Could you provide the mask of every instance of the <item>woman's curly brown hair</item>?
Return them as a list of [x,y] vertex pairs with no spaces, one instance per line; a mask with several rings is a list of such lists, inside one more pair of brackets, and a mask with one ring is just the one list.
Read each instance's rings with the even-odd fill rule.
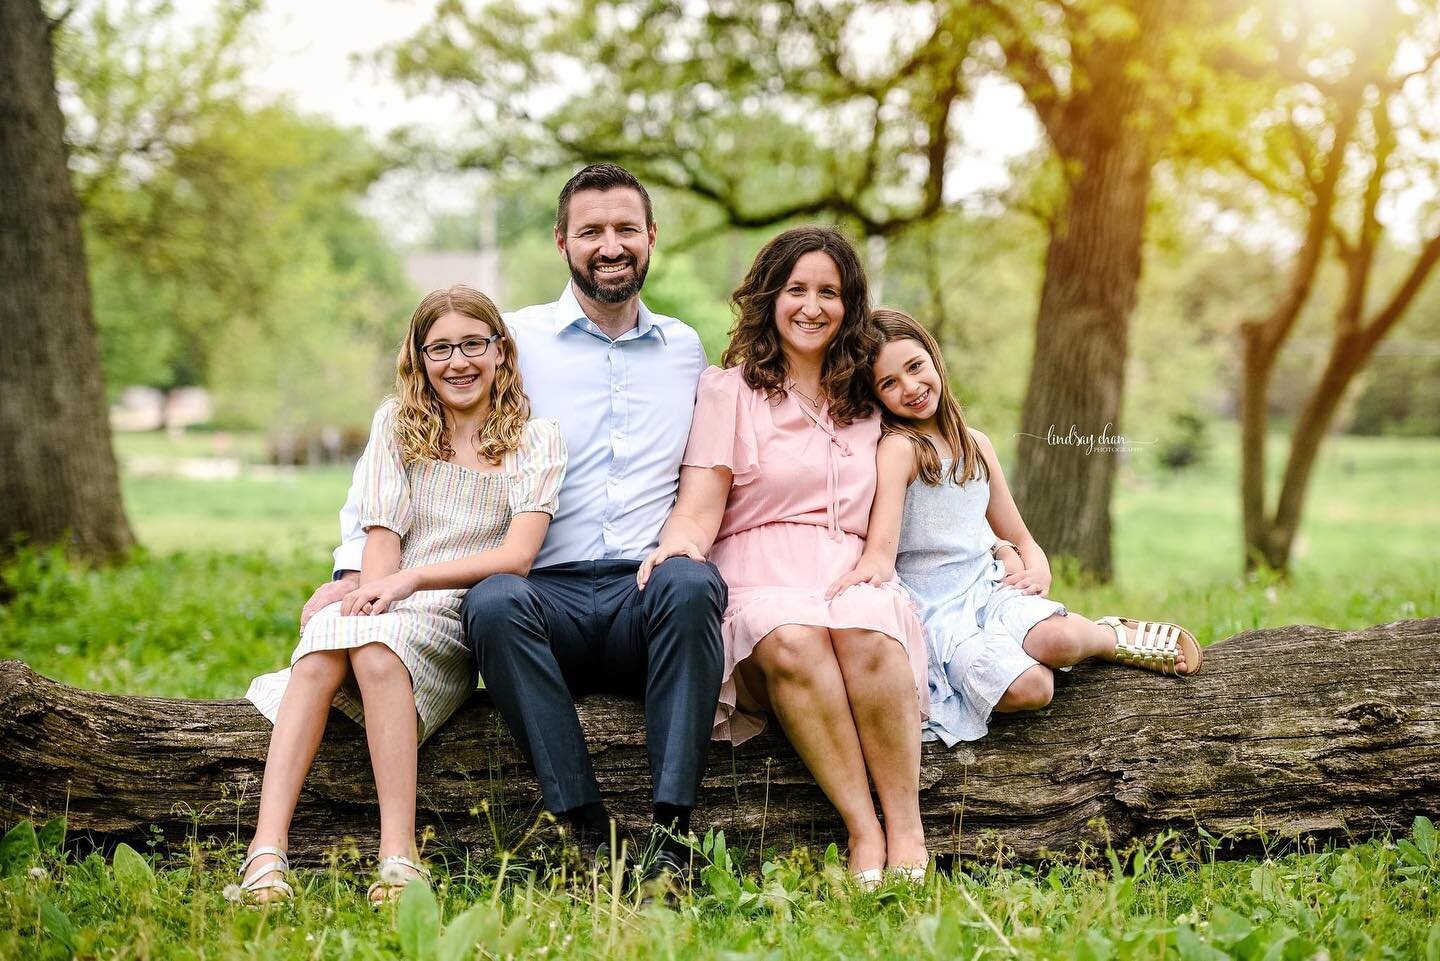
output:
[[869,415],[874,408],[868,379],[864,375],[865,364],[879,347],[879,338],[870,319],[866,276],[854,248],[838,229],[818,225],[793,228],[782,233],[761,248],[746,276],[731,296],[736,318],[721,364],[727,368],[741,364],[744,381],[753,389],[765,391],[772,398],[784,394],[789,374],[774,316],[774,304],[802,255],[821,251],[833,259],[840,276],[844,320],[828,351],[821,370],[821,387],[830,404],[831,419],[842,426]]
[[491,412],[471,441],[481,462],[498,463],[505,454],[519,449],[531,407],[521,381],[514,340],[495,305],[485,294],[462,284],[428,293],[413,313],[397,358],[395,431],[402,447],[404,463],[408,464],[425,459],[449,460],[453,455],[444,407],[430,382],[421,348],[435,322],[451,311],[486,324],[500,338],[490,349],[501,349],[504,358],[497,364],[491,388]]

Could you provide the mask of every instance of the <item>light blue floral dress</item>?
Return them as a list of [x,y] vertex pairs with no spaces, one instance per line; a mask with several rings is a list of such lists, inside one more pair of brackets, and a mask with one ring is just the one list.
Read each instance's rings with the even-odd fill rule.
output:
[[1068,613],[1062,604],[1000,584],[1005,568],[990,552],[997,538],[986,518],[990,486],[984,477],[957,486],[946,473],[949,461],[942,461],[942,483],[931,487],[918,477],[907,489],[896,562],[897,574],[914,598],[926,628],[929,657],[930,716],[923,729],[924,740],[941,740],[948,746],[985,736],[989,717],[1006,690],[1024,671],[1038,663],[1022,649],[1023,638],[1033,626],[1051,615]]

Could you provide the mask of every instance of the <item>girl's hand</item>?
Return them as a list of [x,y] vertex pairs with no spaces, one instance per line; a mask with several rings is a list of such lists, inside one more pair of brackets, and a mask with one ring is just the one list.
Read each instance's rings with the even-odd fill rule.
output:
[[827,602],[853,585],[865,583],[877,586],[892,580],[894,573],[893,567],[862,557],[855,568],[832,583],[824,595]]
[[341,603],[341,614],[347,616],[374,615],[384,613],[394,604],[412,595],[418,589],[418,583],[412,572],[401,571],[364,584],[345,595]]
[[688,541],[663,543],[642,561],[636,576],[638,590],[644,591],[655,567],[667,559],[678,556],[684,556],[701,563],[705,562],[705,557],[696,544]]
[[1008,573],[1001,581],[1001,585],[1014,587],[1026,594],[1046,595],[1051,584],[1051,574],[1049,570],[1037,569],[1023,569],[1012,573]]
[[998,556],[1002,563],[1006,575],[1021,573],[1025,570],[1024,565],[1017,550],[1011,549],[1004,549],[999,552]]

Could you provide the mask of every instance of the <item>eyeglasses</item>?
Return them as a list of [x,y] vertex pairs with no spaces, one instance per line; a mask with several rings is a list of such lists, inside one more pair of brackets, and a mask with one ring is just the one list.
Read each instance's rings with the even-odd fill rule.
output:
[[501,339],[501,334],[493,334],[488,337],[482,338],[469,338],[459,343],[439,342],[426,345],[420,349],[429,360],[436,362],[448,361],[452,356],[454,351],[457,347],[465,357],[476,358],[485,355],[490,345]]

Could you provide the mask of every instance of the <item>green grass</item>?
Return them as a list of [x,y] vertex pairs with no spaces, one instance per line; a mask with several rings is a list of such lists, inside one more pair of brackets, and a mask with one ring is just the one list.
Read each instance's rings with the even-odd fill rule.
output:
[[28,824],[12,831],[0,848],[0,958],[338,959],[396,957],[417,961],[475,958],[768,959],[909,958],[1260,959],[1360,958],[1440,959],[1440,848],[1431,822],[1419,818],[1409,838],[1244,861],[1215,861],[1209,838],[1186,846],[1167,838],[1158,846],[1037,867],[973,866],[966,873],[932,877],[920,889],[893,882],[871,894],[856,891],[832,857],[818,863],[804,850],[744,869],[709,842],[703,886],[674,911],[640,908],[619,882],[522,870],[509,862],[439,866],[436,895],[412,885],[397,908],[371,911],[352,860],[341,857],[326,870],[300,873],[298,901],[267,911],[250,911],[224,899],[238,853],[195,847],[162,864],[124,848],[112,857],[59,855],[53,828],[37,839]]
[[[593,884],[439,851],[438,911],[455,932],[473,926],[475,939],[453,957],[595,958],[1070,957],[1085,958],[1419,958],[1440,961],[1440,851],[1428,822],[1418,822],[1412,837],[1291,854],[1277,847],[1245,861],[1216,861],[1212,838],[1190,835],[1114,861],[1104,853],[1053,866],[974,866],[915,891],[893,885],[873,894],[856,893],[819,851],[719,853],[698,893],[675,913],[638,913],[633,899]],[[284,662],[295,640],[299,605],[327,571],[349,470],[327,469],[280,474],[248,467],[234,480],[203,481],[159,474],[125,476],[127,508],[145,549],[123,567],[89,571],[53,553],[27,553],[0,573],[12,599],[0,608],[0,657],[19,657],[47,675],[92,689],[178,696],[240,696],[252,676]],[[1329,443],[1313,484],[1293,578],[1240,578],[1233,433],[1218,432],[1208,461],[1178,474],[1148,468],[1141,459],[1123,469],[1116,499],[1118,581],[1102,588],[1057,581],[1051,593],[1079,612],[1159,615],[1191,625],[1206,641],[1258,627],[1308,622],[1341,629],[1440,613],[1440,503],[1431,492],[1440,473],[1440,441],[1342,438]],[[0,844],[0,959],[99,958],[229,959],[402,957],[427,961],[425,932],[438,928],[418,899],[400,912],[370,912],[361,899],[366,878],[351,854],[326,871],[301,873],[302,899],[268,915],[238,909],[221,895],[239,859],[235,849],[154,850],[143,868],[135,858],[57,853],[54,830],[30,848],[14,834]],[[133,435],[119,439],[122,462],[208,456],[208,439]]]

